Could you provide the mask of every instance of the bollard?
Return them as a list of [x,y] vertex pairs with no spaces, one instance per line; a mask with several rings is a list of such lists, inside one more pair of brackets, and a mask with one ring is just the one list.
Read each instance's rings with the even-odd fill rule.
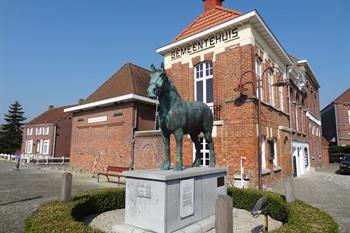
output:
[[215,219],[215,232],[218,233],[232,233],[233,231],[233,204],[232,199],[230,196],[226,195],[219,195],[217,201],[216,199]]
[[291,202],[295,200],[294,183],[294,181],[292,177],[290,176],[288,176],[285,183],[286,187],[285,186],[286,190],[286,200],[287,202]]
[[62,174],[62,186],[61,201],[65,203],[66,203],[71,200],[72,186],[72,174],[67,172],[66,172]]

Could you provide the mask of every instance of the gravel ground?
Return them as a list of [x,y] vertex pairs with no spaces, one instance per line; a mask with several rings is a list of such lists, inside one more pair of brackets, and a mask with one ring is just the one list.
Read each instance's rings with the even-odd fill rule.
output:
[[[0,233],[20,233],[24,231],[24,220],[31,212],[41,204],[47,201],[60,198],[61,193],[62,173],[67,170],[69,171],[69,165],[60,165],[50,166],[44,165],[40,166],[29,164],[21,164],[19,170],[15,170],[15,163],[7,161],[0,160]],[[88,175],[73,173],[73,193],[96,188],[109,187],[115,187],[117,185],[103,181],[97,184],[97,180]]]
[[[99,215],[92,215],[83,220],[84,222],[94,228],[102,230],[107,233],[111,233],[112,226],[117,224],[124,223],[124,209],[119,209],[121,210],[116,210],[105,212]],[[249,233],[256,227],[264,223],[264,218],[265,217],[261,216],[257,218],[253,218],[249,212],[245,210],[239,209],[233,209],[233,233]],[[280,227],[282,223],[269,217],[269,231]],[[215,229],[212,230],[207,233],[215,233]]]

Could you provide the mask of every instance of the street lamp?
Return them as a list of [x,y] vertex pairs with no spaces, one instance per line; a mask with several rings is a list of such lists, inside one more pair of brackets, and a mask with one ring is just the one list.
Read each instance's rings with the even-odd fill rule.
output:
[[[250,70],[246,71],[241,75],[239,84],[237,86],[234,90],[236,92],[240,92],[241,94],[246,91],[249,90],[245,87],[247,84],[251,84],[255,83],[256,85],[257,90],[258,108],[258,115],[257,113],[258,121],[258,186],[259,190],[263,190],[262,179],[262,150],[261,146],[262,140],[262,136],[261,131],[262,133],[261,124],[261,89],[263,86],[262,80],[266,72],[269,71],[274,72],[272,71],[276,70],[281,74],[280,68],[273,66],[266,68],[262,73],[261,77],[257,78],[256,72]],[[249,73],[253,74],[253,81],[242,82],[243,77]],[[279,75],[279,81],[281,75]]]

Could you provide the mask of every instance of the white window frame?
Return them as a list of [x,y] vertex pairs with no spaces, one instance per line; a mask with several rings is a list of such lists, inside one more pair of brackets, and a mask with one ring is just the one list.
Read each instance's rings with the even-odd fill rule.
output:
[[42,134],[46,135],[49,135],[49,127],[45,127],[44,129],[44,133]]
[[36,152],[37,154],[41,154],[41,140],[40,140],[35,141],[37,142],[36,147]]
[[[214,90],[213,69],[213,65],[212,61],[205,61],[198,64],[194,67],[194,98],[197,102],[197,82],[202,81],[203,83],[203,94],[202,98],[203,102],[207,104],[209,107],[213,107],[214,103],[212,102],[207,102],[207,81],[211,79],[212,81],[212,89],[213,87],[212,99],[214,102]],[[200,148],[201,155],[200,166],[207,166],[209,165],[210,155],[210,150],[206,148],[207,143],[204,137],[199,139],[201,140],[199,141],[203,140],[203,142],[201,142],[201,150]],[[196,151],[194,143],[193,145],[193,158],[195,159],[196,155]],[[206,153],[209,153],[209,160],[207,160],[207,162],[205,157]],[[208,69],[209,75],[206,74]],[[198,72],[198,77],[197,75]]]
[[39,129],[37,128],[35,128],[35,135],[38,135]]
[[265,99],[263,98],[264,94],[263,96],[262,79],[262,60],[261,62],[260,58],[256,58],[255,61],[255,69],[257,85],[256,95],[259,99],[258,92],[258,88],[260,88],[260,100],[261,100]]
[[268,71],[267,74],[268,72],[268,78],[269,94],[269,102],[271,106],[274,106],[275,105],[274,96],[274,85],[273,87],[274,81],[274,76],[272,71]]
[[261,166],[262,169],[266,169],[266,148],[265,150],[266,142],[266,138],[267,137],[263,136],[261,138],[261,163],[262,161]]
[[299,127],[298,114],[299,111],[298,110],[299,107],[298,104],[295,104],[295,119],[296,127],[296,131],[299,131]]
[[26,151],[25,149],[26,153],[31,154],[32,154],[33,140],[27,140],[26,145]]
[[348,110],[348,114],[349,126],[350,124],[350,110]]
[[[195,90],[194,97],[195,101],[197,101],[197,82],[198,82],[202,81],[203,85],[203,94],[202,98],[204,103],[211,107],[213,106],[213,102],[208,102],[207,99],[207,81],[211,79],[212,79],[213,84],[213,92],[214,92],[213,71],[213,65],[211,61],[207,61],[197,64],[194,68],[194,86]],[[206,71],[208,70],[209,71],[209,75],[206,75]],[[213,94],[212,92],[213,98],[214,101],[214,93]],[[197,79],[197,74],[197,72],[199,76]],[[202,71],[202,75],[200,74]],[[202,69],[199,68],[203,67],[202,68]]]
[[284,111],[284,99],[283,92],[283,88],[281,85],[278,89],[280,100],[280,110],[283,111]]
[[44,140],[43,143],[43,148],[42,152],[44,155],[48,155],[49,153],[49,146],[50,140]]
[[274,153],[273,164],[275,167],[278,166],[278,162],[277,153],[278,155],[277,150],[277,139],[275,138],[273,139]]
[[[209,146],[207,150],[206,147],[207,143],[204,137],[200,138],[199,137],[200,145],[200,151],[201,155],[200,160],[200,166],[205,167],[209,166],[210,159],[210,151]],[[193,144],[193,163],[196,157],[196,151],[194,143]],[[208,160],[207,158],[206,158],[206,154],[209,154]]]

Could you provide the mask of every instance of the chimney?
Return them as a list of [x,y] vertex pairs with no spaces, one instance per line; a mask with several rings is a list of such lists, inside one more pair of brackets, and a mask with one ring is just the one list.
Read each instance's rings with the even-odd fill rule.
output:
[[202,0],[204,3],[204,12],[206,12],[213,9],[217,6],[222,6],[222,2],[225,0]]
[[84,101],[84,99],[80,98],[78,102],[80,104],[82,104]]
[[50,110],[54,108],[54,105],[49,105],[48,110]]

